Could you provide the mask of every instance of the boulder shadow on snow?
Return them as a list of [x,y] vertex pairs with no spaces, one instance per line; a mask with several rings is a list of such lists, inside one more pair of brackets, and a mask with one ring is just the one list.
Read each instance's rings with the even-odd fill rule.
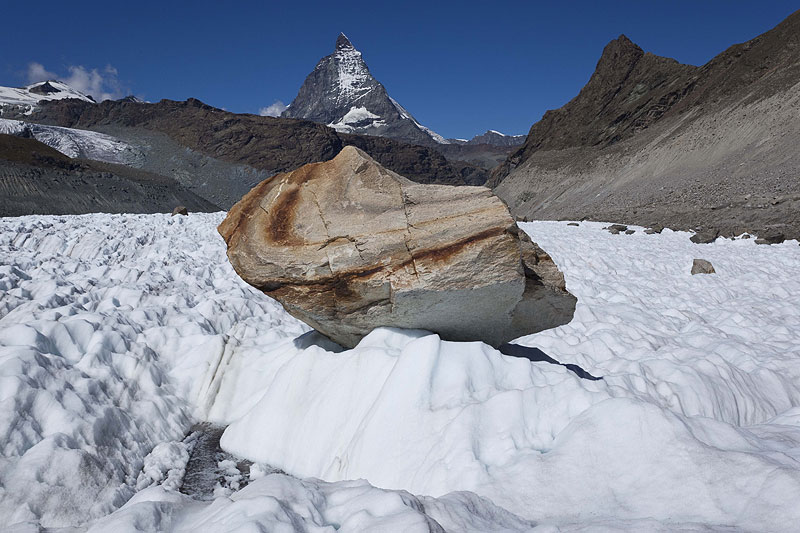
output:
[[296,338],[292,341],[295,347],[300,350],[304,350],[312,346],[315,346],[329,352],[339,353],[345,350],[342,346],[336,343],[321,333],[315,330],[311,330]]
[[577,365],[569,363],[562,363],[549,356],[540,349],[533,347],[529,347],[511,343],[506,343],[501,345],[498,349],[503,354],[514,357],[525,358],[533,362],[546,362],[552,364],[563,366],[581,378],[594,381],[603,379],[603,377],[597,377],[593,376]]

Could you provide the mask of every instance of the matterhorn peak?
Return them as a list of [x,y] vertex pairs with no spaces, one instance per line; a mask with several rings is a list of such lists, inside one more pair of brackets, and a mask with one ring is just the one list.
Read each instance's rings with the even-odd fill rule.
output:
[[355,50],[355,48],[351,42],[348,38],[344,33],[340,33],[337,38],[335,48],[337,51],[342,50]]
[[305,119],[325,124],[343,133],[355,133],[389,137],[416,144],[449,143],[439,135],[418,123],[413,116],[388,95],[384,86],[373,77],[362,56],[345,34],[341,32],[337,37],[334,53],[321,59],[301,87],[296,98],[280,116]]

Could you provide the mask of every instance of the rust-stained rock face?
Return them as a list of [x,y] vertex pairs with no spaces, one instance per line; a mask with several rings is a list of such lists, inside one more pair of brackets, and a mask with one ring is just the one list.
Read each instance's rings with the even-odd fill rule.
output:
[[281,302],[288,312],[344,346],[351,347],[377,326],[426,329],[452,340],[481,340],[493,345],[570,321],[576,300],[564,289],[563,277],[547,255],[519,232],[504,203],[485,188],[418,184],[384,168],[359,149],[347,146],[332,161],[310,164],[260,183],[234,206],[218,229],[228,245],[228,256],[237,273],[250,284]]

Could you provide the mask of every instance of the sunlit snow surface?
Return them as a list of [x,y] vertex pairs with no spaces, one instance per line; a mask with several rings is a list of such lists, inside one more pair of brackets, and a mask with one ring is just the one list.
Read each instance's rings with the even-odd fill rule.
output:
[[[0,218],[0,514],[15,532],[67,525],[97,531],[334,531],[676,531],[795,531],[800,518],[800,332],[800,249],[795,241],[765,247],[746,239],[695,246],[684,233],[612,235],[594,223],[537,222],[521,224],[564,270],[568,288],[579,298],[575,319],[568,325],[520,340],[563,362],[578,364],[604,381],[583,381],[563,367],[506,357],[481,343],[450,343],[421,332],[376,330],[356,348],[336,354],[311,343],[308,328],[285,314],[279,305],[242,283],[229,266],[215,228],[223,214],[97,216]],[[206,503],[175,492],[187,455],[177,444],[195,421],[229,424],[222,445],[233,453],[283,469],[292,476],[268,474],[239,491]],[[694,257],[711,260],[718,274],[690,276]]]

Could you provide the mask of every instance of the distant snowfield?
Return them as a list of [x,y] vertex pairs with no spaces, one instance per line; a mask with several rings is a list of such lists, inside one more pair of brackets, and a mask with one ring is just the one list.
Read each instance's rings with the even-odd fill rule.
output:
[[129,164],[143,157],[140,150],[117,138],[93,131],[44,125],[16,120],[4,119],[0,118],[0,133],[14,135],[30,134],[33,138],[71,158],[78,157],[119,164]]
[[[215,228],[223,213],[171,217],[164,215],[101,215],[0,218],[0,514],[11,531],[38,531],[38,527],[77,527],[77,531],[366,531],[795,531],[800,517],[800,248],[795,241],[765,247],[746,239],[696,246],[685,233],[611,235],[597,223],[536,222],[520,224],[564,270],[568,289],[579,298],[572,323],[519,340],[563,362],[576,363],[604,381],[583,381],[563,367],[506,357],[484,344],[444,342],[424,332],[377,329],[353,350],[331,353],[276,303],[243,283],[232,271]],[[202,420],[228,424],[222,446],[236,454],[287,472],[262,476],[243,489],[206,503],[176,492],[187,458],[179,443],[193,423]],[[690,276],[692,258],[711,260],[718,274]]]

